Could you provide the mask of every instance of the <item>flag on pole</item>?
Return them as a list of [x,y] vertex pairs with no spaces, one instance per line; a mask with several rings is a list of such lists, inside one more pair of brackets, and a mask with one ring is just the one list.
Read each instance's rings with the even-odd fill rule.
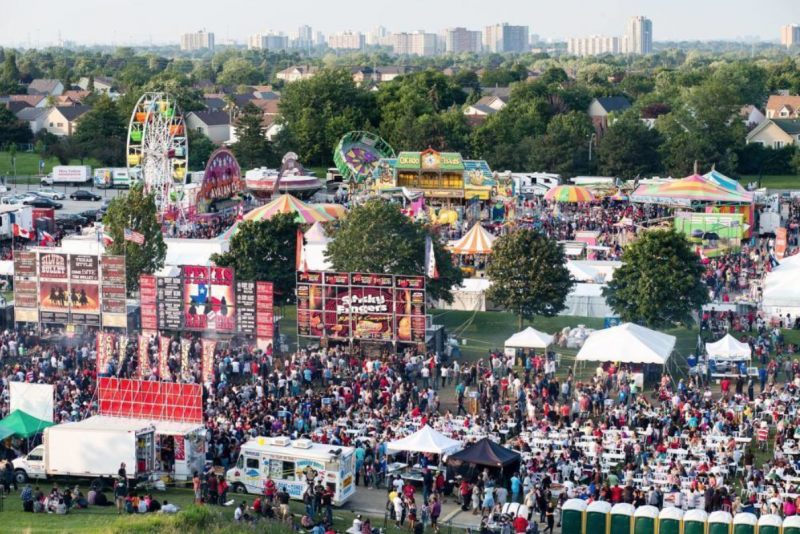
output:
[[56,240],[55,239],[52,235],[45,231],[41,231],[41,242],[45,245],[51,244],[55,244]]
[[31,231],[27,229],[21,228],[18,224],[14,223],[12,229],[13,227],[13,235],[19,237],[27,239],[31,239]]
[[305,249],[304,244],[304,234],[298,227],[297,232],[297,238],[296,261],[296,270],[304,272],[308,271],[307,261]]
[[124,240],[133,242],[143,246],[144,240],[144,235],[125,227],[124,232]]
[[114,243],[114,241],[113,237],[108,234],[104,232],[101,232],[102,240],[103,244],[106,245],[110,245]]
[[240,202],[239,207],[238,205],[237,221],[242,221],[244,218],[244,210],[243,203]]
[[426,235],[425,267],[426,271],[425,273],[428,278],[434,279],[439,278],[439,274],[437,269],[432,239],[430,235]]
[[148,335],[139,335],[139,344],[138,348],[139,352],[139,379],[149,377],[152,371],[150,366],[149,345]]

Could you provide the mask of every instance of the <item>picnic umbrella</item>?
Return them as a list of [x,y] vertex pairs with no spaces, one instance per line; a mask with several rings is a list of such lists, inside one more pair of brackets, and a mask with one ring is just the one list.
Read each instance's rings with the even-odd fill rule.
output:
[[544,200],[549,201],[571,203],[580,203],[591,202],[594,200],[594,196],[589,190],[584,187],[571,185],[560,185],[548,191],[544,196]]

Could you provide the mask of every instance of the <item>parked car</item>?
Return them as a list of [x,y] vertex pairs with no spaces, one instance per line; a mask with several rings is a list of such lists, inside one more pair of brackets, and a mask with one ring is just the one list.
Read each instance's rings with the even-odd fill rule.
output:
[[89,209],[79,213],[80,216],[85,218],[89,223],[95,222],[101,220],[105,212],[101,209]]
[[95,201],[101,201],[102,197],[87,190],[77,190],[71,193],[69,198],[72,200],[77,200],[84,201],[82,200]]
[[56,226],[65,230],[76,230],[87,225],[88,223],[87,219],[80,215],[76,214],[61,214],[56,217]]
[[54,189],[50,188],[43,188],[35,193],[41,196],[55,200],[61,200],[65,199],[65,193],[62,191],[58,191]]
[[59,209],[63,208],[63,204],[46,197],[37,195],[31,195],[31,197],[23,201],[23,205],[28,205],[39,208],[48,208]]

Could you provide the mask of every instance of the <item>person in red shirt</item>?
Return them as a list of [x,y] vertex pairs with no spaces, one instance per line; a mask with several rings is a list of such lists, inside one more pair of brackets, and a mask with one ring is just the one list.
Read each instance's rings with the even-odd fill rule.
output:
[[518,534],[522,534],[526,532],[528,527],[529,523],[526,518],[519,514],[513,522],[514,531]]
[[611,489],[612,502],[616,504],[622,502],[623,490],[624,489],[620,488],[618,484],[614,484],[616,485]]
[[730,385],[730,381],[727,377],[722,379],[721,384],[721,389],[723,397],[727,401],[729,397]]

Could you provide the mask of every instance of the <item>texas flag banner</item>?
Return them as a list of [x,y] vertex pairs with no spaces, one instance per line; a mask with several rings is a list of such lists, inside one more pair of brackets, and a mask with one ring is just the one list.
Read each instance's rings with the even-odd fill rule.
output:
[[158,374],[160,380],[165,380],[170,378],[169,365],[169,354],[171,339],[165,336],[160,336],[159,341],[159,358],[158,367],[159,371]]
[[211,384],[214,380],[214,358],[216,343],[217,342],[203,339],[202,342],[202,368],[203,382]]

